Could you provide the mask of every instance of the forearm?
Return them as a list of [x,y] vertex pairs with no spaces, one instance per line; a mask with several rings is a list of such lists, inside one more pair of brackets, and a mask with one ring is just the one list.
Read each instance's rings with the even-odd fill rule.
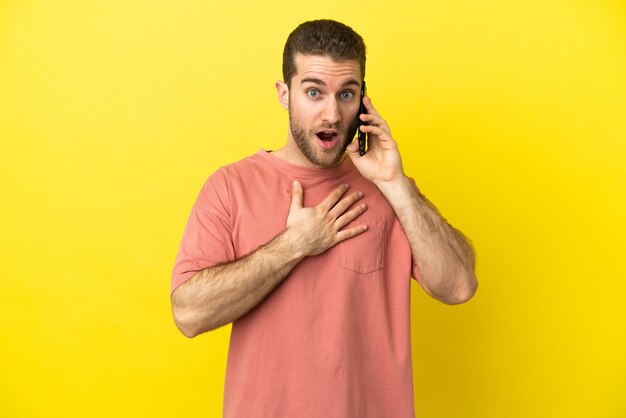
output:
[[434,205],[421,195],[408,178],[404,176],[395,182],[382,182],[377,185],[392,206],[402,226],[409,241],[414,258],[422,276],[422,286],[433,297],[445,303],[453,304],[465,302],[471,298],[477,289],[477,281],[474,273],[475,257],[472,247],[462,233],[451,226],[446,221],[438,212]]
[[268,243],[250,254],[230,263],[204,269],[176,289],[172,295],[172,304],[175,322],[183,334],[189,337],[217,328],[233,321],[245,314],[257,305],[284,279],[304,256],[294,252],[287,236],[289,231],[285,231]]
[[362,197],[362,193],[355,192],[346,197],[342,198],[349,186],[343,185],[335,189],[317,207],[303,207],[303,187],[296,181],[293,186],[292,201],[286,224],[287,228],[268,243],[250,254],[230,263],[204,269],[176,289],[172,295],[172,305],[175,322],[184,335],[191,337],[234,321],[262,302],[267,295],[275,288],[304,257],[318,255],[340,242],[362,233],[367,229],[365,224],[346,229],[343,228],[365,211],[366,205],[351,206]]

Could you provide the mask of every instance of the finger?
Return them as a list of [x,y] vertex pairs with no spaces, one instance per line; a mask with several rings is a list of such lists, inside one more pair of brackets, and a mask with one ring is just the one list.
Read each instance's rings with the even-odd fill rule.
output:
[[367,204],[361,204],[339,217],[335,223],[338,229],[340,229],[347,225],[351,222],[357,218],[363,213],[364,213],[367,208]]
[[303,189],[301,184],[296,180],[293,183],[292,193],[291,210],[297,209],[301,209],[303,206]]
[[343,184],[337,188],[330,193],[317,207],[327,213],[334,207],[341,197],[347,190],[349,186],[347,184]]
[[368,227],[364,224],[352,228],[337,232],[336,241],[337,243],[353,237],[367,231]]
[[363,193],[359,191],[351,194],[337,203],[329,212],[329,215],[334,218],[338,218],[349,208],[357,201],[363,197]]
[[349,153],[355,153],[359,151],[359,148],[358,141],[354,140],[356,141],[352,141],[346,148]]
[[368,95],[363,98],[363,103],[366,109],[368,114],[372,114],[380,117],[380,115],[376,110],[372,104],[372,102]]
[[385,120],[383,119],[379,116],[368,114],[361,114],[360,117],[363,122],[367,123],[367,126],[379,126],[385,129],[389,130],[389,128]]
[[384,136],[389,137],[384,139],[388,140],[391,136],[390,133],[382,128],[376,126],[370,125],[362,125],[360,128],[362,132],[363,132],[374,135],[382,139]]
[[358,160],[363,157],[360,153],[360,148],[357,141],[354,141],[346,148],[349,158],[354,162]]

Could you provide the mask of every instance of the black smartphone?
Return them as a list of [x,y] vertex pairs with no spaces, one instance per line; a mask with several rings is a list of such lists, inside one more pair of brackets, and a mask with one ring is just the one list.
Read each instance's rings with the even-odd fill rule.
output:
[[367,133],[361,132],[360,127],[363,123],[360,118],[360,115],[367,113],[367,112],[363,103],[363,99],[366,93],[366,88],[365,81],[363,81],[360,94],[360,103],[359,110],[357,114],[357,136],[359,148],[359,153],[362,157],[366,153],[367,139]]

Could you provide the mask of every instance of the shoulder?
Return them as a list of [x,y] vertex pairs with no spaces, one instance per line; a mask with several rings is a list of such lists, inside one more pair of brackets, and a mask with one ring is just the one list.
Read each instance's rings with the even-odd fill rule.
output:
[[219,175],[222,175],[227,177],[232,176],[239,177],[258,173],[260,171],[266,171],[272,168],[266,163],[263,160],[257,153],[222,167],[215,172]]
[[265,162],[257,153],[219,168],[208,177],[203,186],[197,203],[203,206],[202,202],[219,200],[225,205],[231,197],[233,193],[237,194],[239,190],[245,189],[249,185],[266,177],[273,169],[270,165]]
[[254,174],[260,170],[267,169],[256,153],[252,155],[235,162],[223,166],[219,168],[210,175],[205,182],[205,187],[207,184],[214,186],[224,185],[233,180],[239,178]]
[[205,206],[207,201],[219,200],[223,200],[227,198],[228,192],[230,187],[229,185],[233,178],[238,176],[238,173],[245,173],[250,163],[248,160],[255,156],[250,156],[236,162],[220,167],[212,173],[209,176],[205,181],[200,192],[196,205],[201,207]]

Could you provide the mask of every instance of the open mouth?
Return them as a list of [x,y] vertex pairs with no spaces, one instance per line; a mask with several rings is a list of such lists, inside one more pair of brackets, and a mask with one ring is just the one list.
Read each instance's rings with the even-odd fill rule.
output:
[[332,130],[326,130],[318,132],[317,135],[318,139],[318,143],[323,149],[328,150],[335,149],[333,148],[337,145],[339,136],[337,132]]
[[317,133],[318,138],[321,140],[325,142],[329,142],[334,140],[337,136],[337,132],[333,131],[322,131]]

